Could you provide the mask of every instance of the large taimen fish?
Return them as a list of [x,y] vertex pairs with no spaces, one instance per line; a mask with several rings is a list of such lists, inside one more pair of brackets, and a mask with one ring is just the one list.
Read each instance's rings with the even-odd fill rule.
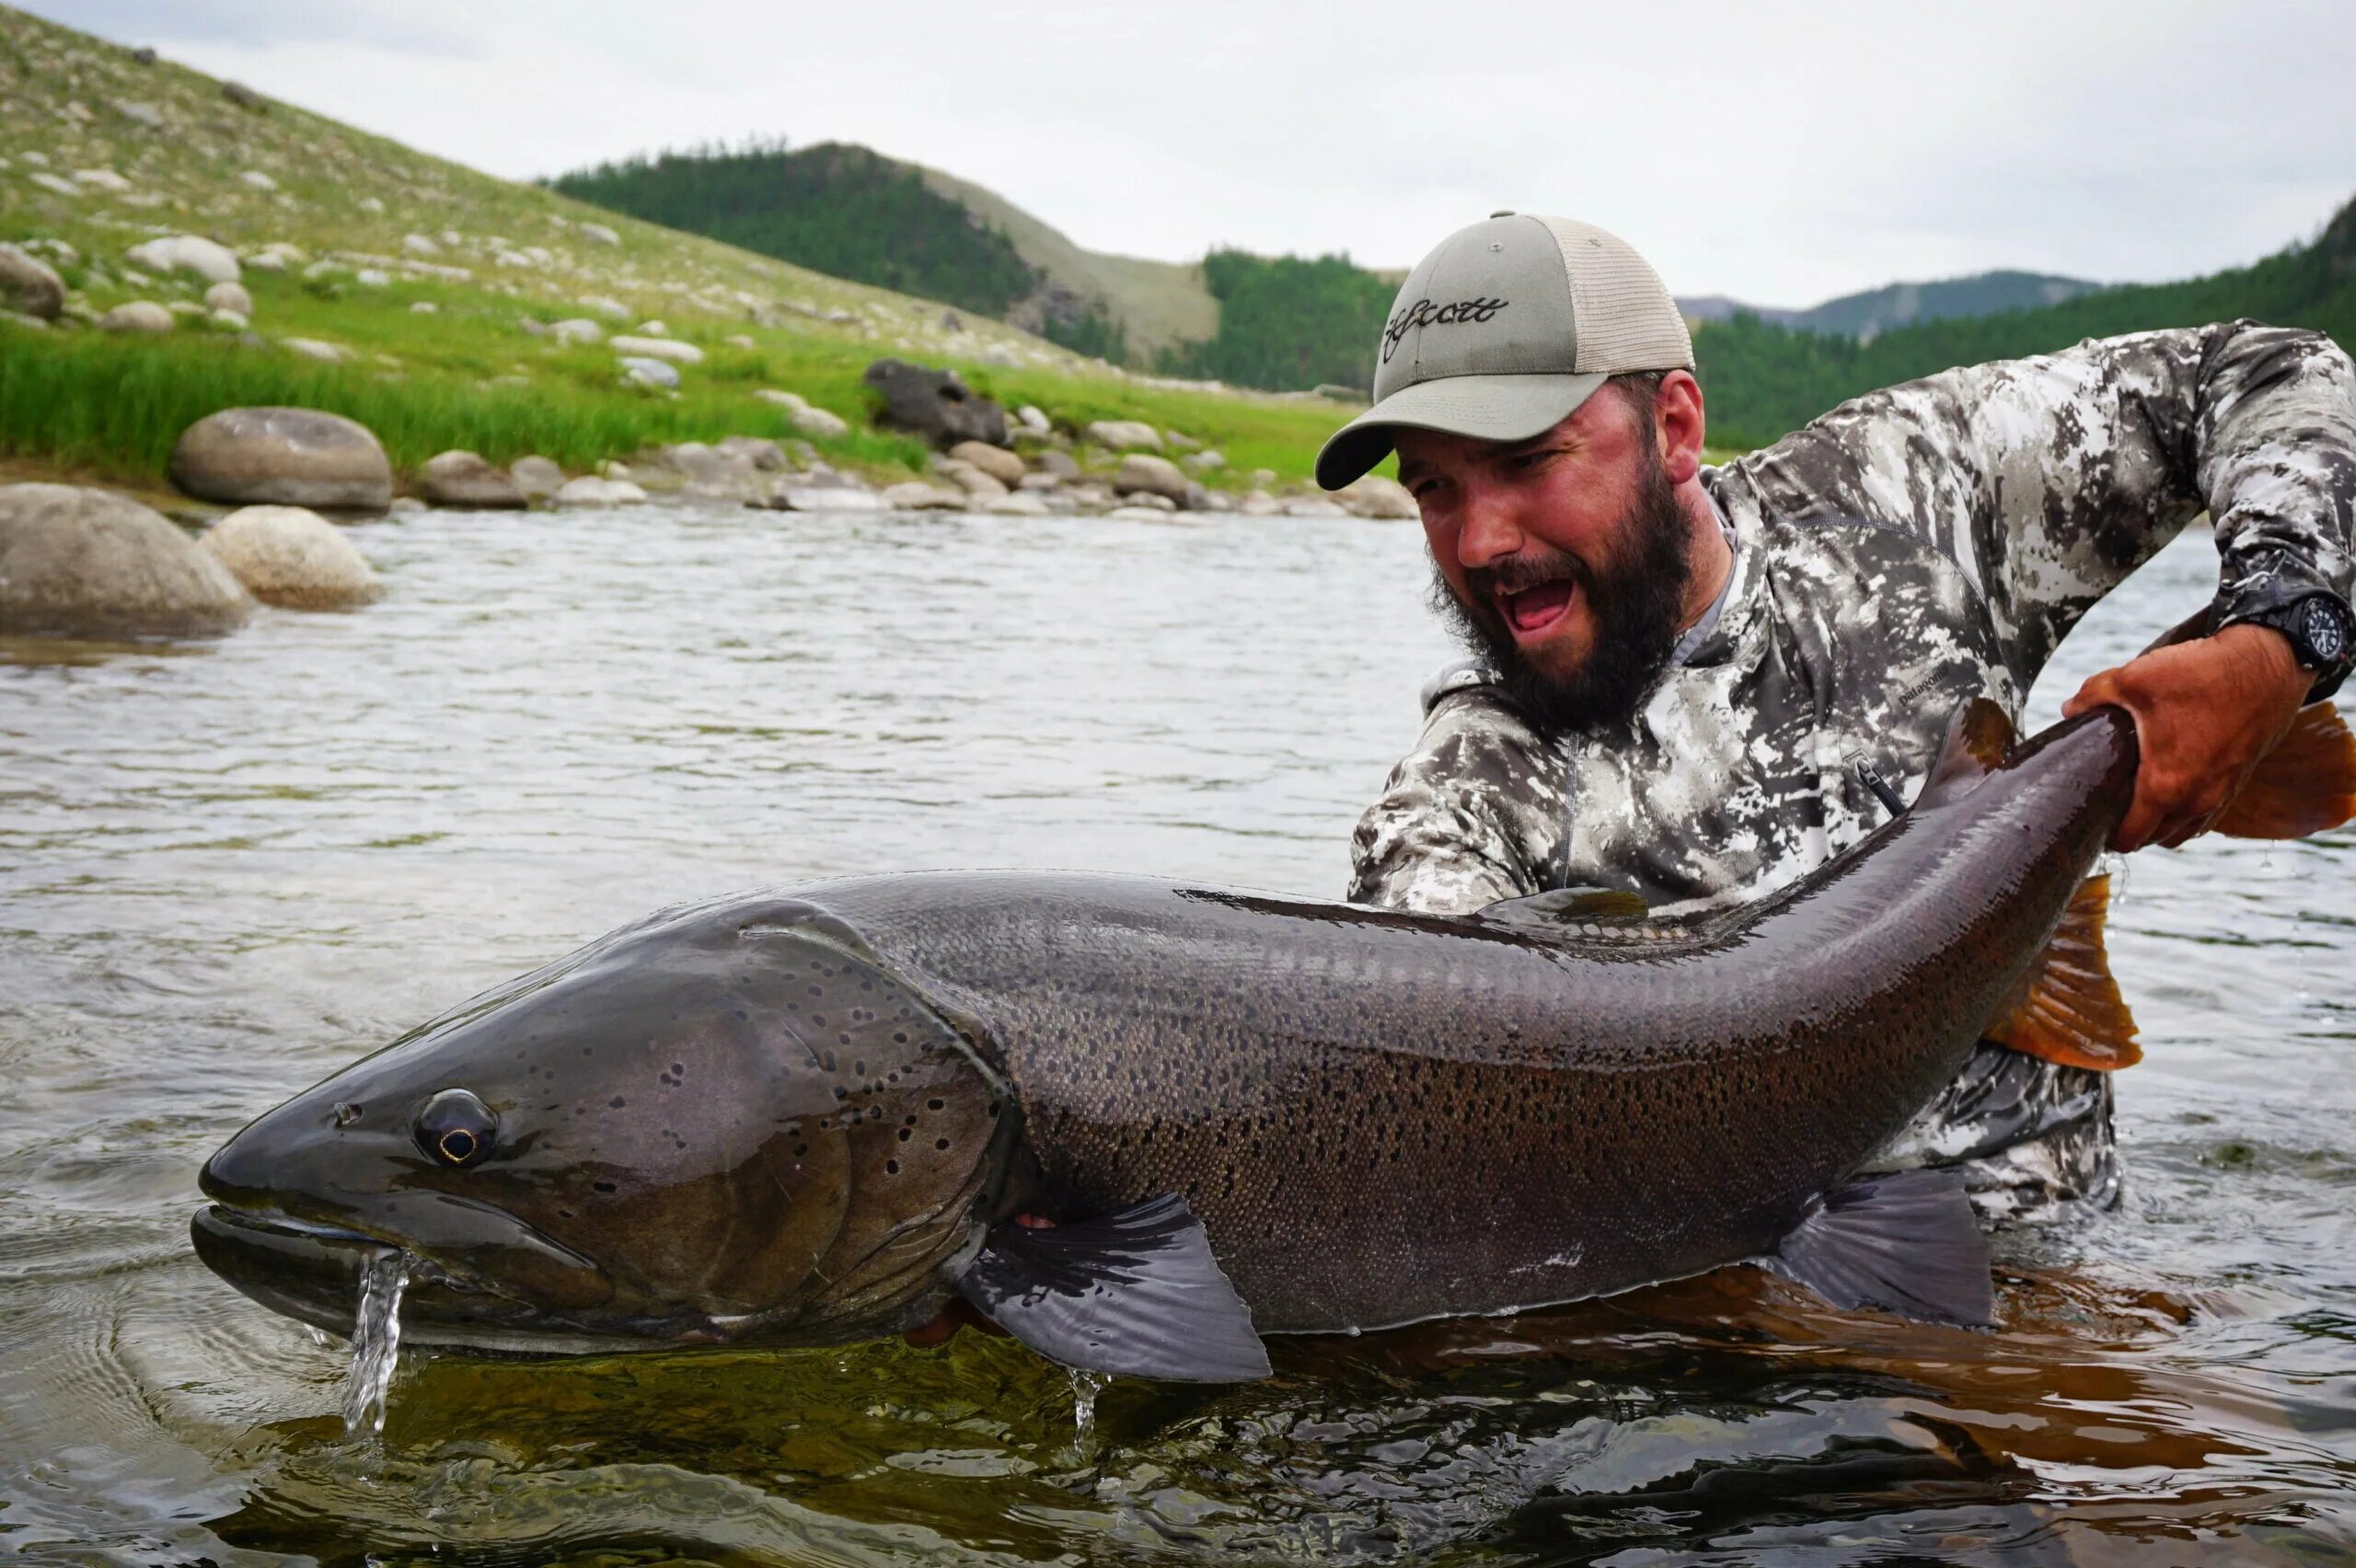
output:
[[[1116,877],[1023,874],[894,875],[730,898],[659,914],[457,1009],[260,1118],[207,1163],[194,1239],[206,1262],[268,1306],[337,1331],[351,1327],[360,1262],[388,1247],[410,1253],[406,1338],[557,1352],[695,1342],[826,1343],[909,1332],[963,1298],[1044,1354],[1077,1366],[1168,1378],[1246,1378],[1267,1369],[1260,1332],[1361,1329],[1559,1302],[1756,1259],[1842,1303],[1974,1322],[1991,1310],[1985,1255],[1963,1197],[1945,1174],[1847,1180],[1862,1159],[1950,1078],[1983,1032],[2040,1054],[2106,1066],[2131,1059],[2131,1024],[2100,959],[2101,882],[2082,882],[2130,798],[2136,753],[2131,723],[2107,709],[2012,748],[2002,715],[1978,703],[1961,719],[1915,805],[1842,858],[1761,904],[1686,926],[1648,921],[1610,894],[1547,894],[1456,921]],[[2353,745],[2327,708],[2310,709],[2223,827],[2287,836],[2347,818]]]

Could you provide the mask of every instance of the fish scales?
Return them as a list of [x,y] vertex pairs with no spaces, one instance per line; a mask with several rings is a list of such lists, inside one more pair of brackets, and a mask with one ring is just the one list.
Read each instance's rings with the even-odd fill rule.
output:
[[987,873],[831,883],[810,894],[927,996],[979,1024],[979,1046],[1007,1073],[1052,1201],[1074,1214],[1115,1210],[1167,1190],[1184,1193],[1263,1332],[1361,1328],[1595,1295],[1759,1253],[1948,1079],[2048,937],[2124,806],[2135,754],[2123,722],[2104,719],[2049,745],[2042,762],[1991,776],[1964,812],[1920,812],[1772,903],[1646,944],[1169,886],[1134,879]]

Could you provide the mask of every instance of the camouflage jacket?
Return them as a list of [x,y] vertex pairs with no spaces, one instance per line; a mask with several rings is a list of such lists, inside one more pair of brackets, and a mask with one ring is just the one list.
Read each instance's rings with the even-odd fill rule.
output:
[[[1783,887],[1859,839],[1888,814],[1854,767],[1865,761],[1911,799],[1961,699],[1985,692],[2014,715],[2054,648],[2090,606],[2207,509],[2222,558],[2218,623],[2243,619],[2321,586],[2348,594],[2356,477],[2356,365],[2324,336],[2241,322],[2088,341],[2050,355],[1954,370],[1851,400],[1774,445],[1702,476],[1734,542],[1734,568],[1715,617],[1626,726],[1549,741],[1534,732],[1479,664],[1451,665],[1426,687],[1424,732],[1357,827],[1351,899],[1450,914],[1555,887],[1588,883],[1634,889],[1666,914],[1738,904]],[[1955,1084],[1876,1163],[1963,1162],[1983,1212],[2004,1216],[2065,1195],[2108,1196],[2114,1188],[2108,1080],[1984,1045]]]

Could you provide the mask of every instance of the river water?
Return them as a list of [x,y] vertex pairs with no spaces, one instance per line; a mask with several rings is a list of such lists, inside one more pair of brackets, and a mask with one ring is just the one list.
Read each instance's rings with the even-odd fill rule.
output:
[[[1084,867],[1337,894],[1353,817],[1415,730],[1415,688],[1448,650],[1422,605],[1421,535],[1411,525],[1320,521],[911,519],[651,508],[554,516],[415,514],[351,530],[389,585],[383,604],[348,616],[270,612],[219,643],[120,648],[0,641],[0,1551],[72,1562],[552,1563],[1428,1560],[1452,1563],[2341,1562],[2356,1551],[2356,1099],[2347,1061],[2356,1006],[2349,832],[2288,847],[2213,843],[2134,859],[2114,909],[2112,948],[2149,1054],[2119,1084],[2125,1204],[2004,1243],[1999,1332],[1971,1334],[1834,1313],[1750,1269],[1550,1313],[1277,1346],[1272,1381],[1232,1389],[1112,1382],[1079,1433],[1072,1381],[1002,1339],[802,1353],[668,1353],[556,1363],[404,1355],[380,1438],[347,1442],[341,1412],[348,1350],[245,1300],[195,1262],[185,1239],[198,1164],[246,1119],[447,1006],[660,905],[754,884],[899,867]],[[2039,688],[2038,712],[2206,597],[2215,557],[2189,536],[2097,613]]]

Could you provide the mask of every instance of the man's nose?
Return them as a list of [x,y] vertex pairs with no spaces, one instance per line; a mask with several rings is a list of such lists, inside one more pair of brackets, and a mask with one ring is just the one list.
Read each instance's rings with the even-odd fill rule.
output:
[[1490,486],[1473,486],[1463,500],[1457,542],[1459,565],[1468,570],[1478,570],[1519,551],[1525,541],[1513,498]]

